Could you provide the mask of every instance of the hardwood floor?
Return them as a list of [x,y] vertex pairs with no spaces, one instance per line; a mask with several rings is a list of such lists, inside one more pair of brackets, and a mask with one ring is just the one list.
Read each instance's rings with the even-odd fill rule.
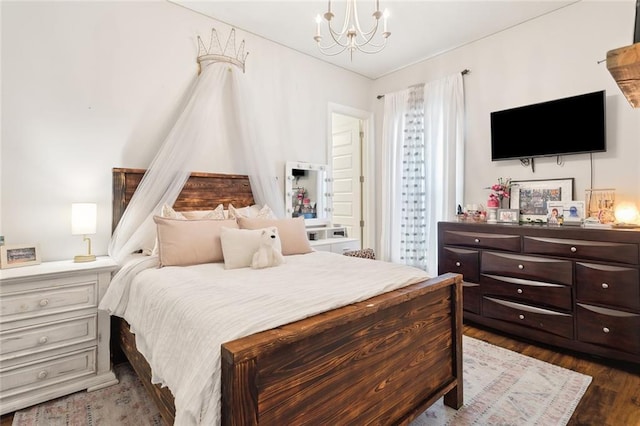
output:
[[[568,424],[572,426],[578,425],[601,426],[640,426],[640,365],[621,363],[574,353],[515,339],[499,333],[467,324],[464,330],[464,334],[523,354],[591,376],[593,379]],[[13,414],[8,414],[1,417],[0,426],[8,426],[12,424]]]

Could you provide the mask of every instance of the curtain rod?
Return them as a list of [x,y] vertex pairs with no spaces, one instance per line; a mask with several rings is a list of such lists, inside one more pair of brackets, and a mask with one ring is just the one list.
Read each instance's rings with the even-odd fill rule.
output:
[[[463,76],[470,73],[470,71],[469,69],[465,69],[461,71],[461,73]],[[377,95],[377,99],[381,99],[384,98],[385,95]]]

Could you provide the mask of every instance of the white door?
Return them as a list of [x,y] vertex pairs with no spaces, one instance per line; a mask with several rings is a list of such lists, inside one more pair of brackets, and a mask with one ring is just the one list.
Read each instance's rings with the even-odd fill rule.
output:
[[362,124],[360,119],[332,112],[332,142],[331,159],[333,182],[333,223],[347,227],[347,236],[362,241],[362,234],[361,223],[363,214],[362,209],[363,204],[361,187],[362,163],[361,131]]

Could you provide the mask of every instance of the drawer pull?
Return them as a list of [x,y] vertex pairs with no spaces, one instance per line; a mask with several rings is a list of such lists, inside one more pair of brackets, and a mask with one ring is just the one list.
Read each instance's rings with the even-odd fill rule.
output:
[[461,262],[457,261],[456,263],[455,261],[455,266],[460,267],[461,266]]
[[573,246],[570,248],[571,253],[572,252],[573,253],[577,252],[577,248]]
[[524,265],[520,264],[518,265],[518,269],[522,270],[523,268],[524,270]]
[[40,337],[38,341],[40,345],[41,344],[46,344],[48,342],[48,338],[47,336],[43,336],[41,337]]
[[610,331],[611,330],[607,327],[603,327],[603,332],[605,333],[609,333]]
[[38,378],[38,379],[42,380],[46,378],[48,376],[48,372],[45,370],[43,370],[39,372],[37,376]]
[[602,283],[601,285],[603,289],[605,289],[609,288],[609,285],[606,283]]
[[44,307],[45,307],[49,304],[49,300],[47,299],[41,299],[39,302],[39,306]]
[[520,320],[524,320],[525,318],[526,317],[522,314],[520,314],[519,317]]
[[475,243],[480,243],[480,239],[477,238],[473,241],[475,241]]
[[518,294],[522,294],[523,292],[523,290],[519,288],[518,287],[517,292]]

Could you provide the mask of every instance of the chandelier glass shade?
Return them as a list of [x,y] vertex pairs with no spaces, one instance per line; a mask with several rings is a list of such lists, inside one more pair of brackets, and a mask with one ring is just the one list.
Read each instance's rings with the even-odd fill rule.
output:
[[[314,38],[321,53],[328,56],[334,56],[348,50],[352,59],[355,51],[371,54],[378,53],[384,48],[391,33],[387,29],[387,22],[388,14],[387,10],[380,12],[379,0],[375,0],[375,10],[372,15],[373,22],[370,28],[366,31],[362,30],[359,20],[356,0],[346,0],[346,9],[344,21],[340,30],[336,30],[333,25],[333,21],[335,16],[331,9],[331,1],[328,2],[328,11],[324,14],[324,18],[327,22],[328,30],[330,38],[327,44],[322,43],[323,39],[321,28],[322,19],[320,15],[316,15],[316,33]],[[376,38],[379,29],[381,17],[382,19],[382,33]]]

